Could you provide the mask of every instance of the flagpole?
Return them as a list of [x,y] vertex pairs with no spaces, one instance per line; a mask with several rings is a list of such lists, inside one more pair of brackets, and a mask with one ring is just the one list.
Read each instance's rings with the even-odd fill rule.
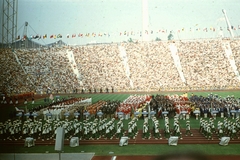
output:
[[179,36],[179,32],[177,31],[178,40],[180,40]]
[[[149,22],[148,15],[149,17],[148,10],[148,0],[142,0],[142,41],[149,41],[149,32],[148,34],[149,28]],[[147,32],[147,33],[144,32],[148,31]]]

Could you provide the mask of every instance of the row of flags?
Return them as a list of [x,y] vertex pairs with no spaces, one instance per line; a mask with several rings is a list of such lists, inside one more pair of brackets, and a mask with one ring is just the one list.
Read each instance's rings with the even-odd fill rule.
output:
[[[156,31],[150,30],[152,31],[145,30],[144,32],[140,31],[135,32],[133,31],[127,31],[121,32],[120,31],[119,36],[133,36],[137,35],[142,36],[142,34],[155,34],[164,33],[164,34],[168,33],[168,31],[164,29],[154,30]],[[93,32],[91,33],[87,33],[69,34],[66,35],[66,38],[86,37],[111,37],[109,36],[113,34],[107,33],[97,33]],[[22,38],[20,35],[16,38],[24,40],[28,38],[29,39],[44,39],[48,38],[52,39],[63,38],[63,35],[61,34],[56,34],[48,35],[46,34],[42,35],[36,34],[38,35],[27,37],[25,34]],[[197,28],[191,29],[193,28],[187,29],[183,28],[175,31],[171,30],[170,33],[175,32],[175,33],[179,33],[187,31],[192,32],[197,31],[210,32],[215,32],[217,29],[213,27],[208,27],[210,28]],[[240,29],[240,25],[238,25],[238,27],[231,26],[231,29],[234,30]],[[219,31],[223,31],[224,30],[220,27]],[[228,27],[227,30],[230,30]],[[115,34],[114,35],[115,37]]]

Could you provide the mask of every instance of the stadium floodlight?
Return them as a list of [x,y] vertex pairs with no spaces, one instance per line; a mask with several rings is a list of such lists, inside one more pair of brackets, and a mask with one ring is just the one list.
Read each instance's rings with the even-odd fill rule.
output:
[[18,0],[4,0],[0,2],[1,4],[2,2],[2,15],[1,13],[2,19],[2,43],[3,45],[6,44],[5,47],[8,46],[14,42],[17,37],[17,24],[18,6]]

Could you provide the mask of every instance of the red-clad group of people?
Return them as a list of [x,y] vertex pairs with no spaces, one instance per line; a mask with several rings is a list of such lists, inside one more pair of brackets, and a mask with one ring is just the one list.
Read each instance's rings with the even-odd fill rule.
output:
[[180,95],[173,95],[168,98],[174,102],[173,104],[175,111],[176,115],[179,115],[183,113],[185,114],[189,114],[190,115],[192,111],[192,110],[189,99],[188,100],[187,93],[183,93],[185,94],[178,96]]
[[121,103],[120,102],[120,106],[117,108],[117,112],[123,112],[125,115],[130,114],[134,111],[135,111],[140,108],[144,106],[145,104],[150,102],[151,100],[151,96],[149,95],[132,95],[130,96],[125,100]]

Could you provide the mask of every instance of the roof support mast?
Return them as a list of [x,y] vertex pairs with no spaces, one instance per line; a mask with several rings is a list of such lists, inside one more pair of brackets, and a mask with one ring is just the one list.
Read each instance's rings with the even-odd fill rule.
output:
[[225,10],[223,9],[222,11],[224,15],[227,25],[229,31],[232,39],[233,37],[234,39],[234,35],[232,29],[232,28],[229,21]]

